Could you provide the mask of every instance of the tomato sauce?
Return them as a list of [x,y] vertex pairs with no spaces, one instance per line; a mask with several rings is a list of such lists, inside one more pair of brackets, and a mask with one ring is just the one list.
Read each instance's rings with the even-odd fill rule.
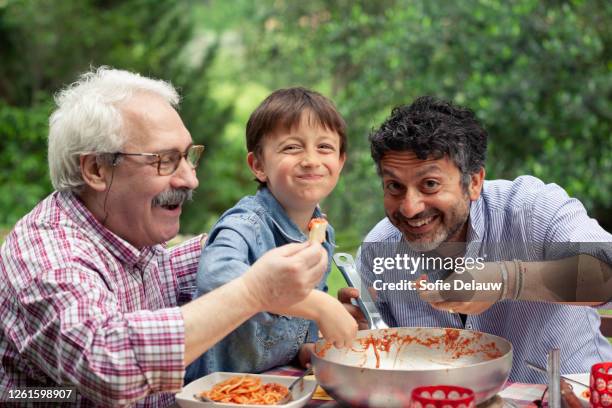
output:
[[[462,338],[460,330],[450,328],[445,330],[443,336],[422,336],[400,335],[395,331],[391,330],[369,335],[365,337],[357,339],[355,345],[350,349],[355,352],[362,352],[367,353],[371,347],[376,360],[375,367],[380,369],[381,356],[381,352],[389,353],[395,345],[397,355],[403,346],[411,344],[418,344],[431,349],[439,349],[443,347],[444,353],[448,355],[453,359],[458,359],[465,356],[477,355],[477,354],[485,356],[487,360],[498,358],[503,355],[494,342],[484,343],[480,342],[483,334],[478,332],[471,332]],[[332,347],[331,343],[325,343],[321,349],[316,353],[320,357],[325,357],[326,352]]]

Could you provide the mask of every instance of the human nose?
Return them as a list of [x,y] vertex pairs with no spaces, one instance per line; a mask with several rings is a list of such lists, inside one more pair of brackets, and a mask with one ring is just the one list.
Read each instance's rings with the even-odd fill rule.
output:
[[412,191],[408,189],[405,194],[400,204],[400,211],[402,215],[406,218],[412,218],[424,211],[426,207],[421,193],[417,191]]
[[188,188],[193,190],[198,187],[199,183],[196,175],[196,171],[188,162],[185,157],[181,157],[178,167],[174,173],[172,179],[172,183],[173,187],[178,188]]
[[304,155],[302,156],[301,165],[304,167],[315,167],[319,165],[320,163],[320,159],[316,151],[314,151],[309,149],[304,152]]

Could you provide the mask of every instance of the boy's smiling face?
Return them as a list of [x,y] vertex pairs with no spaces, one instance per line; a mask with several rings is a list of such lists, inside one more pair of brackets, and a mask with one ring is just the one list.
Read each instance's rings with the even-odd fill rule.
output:
[[257,155],[250,151],[247,158],[250,167],[257,179],[266,183],[268,188],[288,213],[295,211],[312,211],[316,205],[332,191],[336,184],[345,161],[345,154],[340,154],[340,139],[339,134],[322,126],[307,112],[303,112],[298,125],[288,130],[280,129],[273,133],[265,136],[262,141],[261,153]]

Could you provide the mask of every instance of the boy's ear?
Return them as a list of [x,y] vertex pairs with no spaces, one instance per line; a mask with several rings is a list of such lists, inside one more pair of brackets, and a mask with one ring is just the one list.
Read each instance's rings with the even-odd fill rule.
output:
[[263,169],[263,161],[259,158],[257,156],[254,152],[248,152],[247,157],[247,162],[249,167],[251,171],[257,179],[261,182],[267,182],[267,177]]
[[100,162],[94,154],[80,155],[80,168],[83,179],[86,184],[95,191],[104,192],[107,187],[107,178],[112,170],[100,163]]

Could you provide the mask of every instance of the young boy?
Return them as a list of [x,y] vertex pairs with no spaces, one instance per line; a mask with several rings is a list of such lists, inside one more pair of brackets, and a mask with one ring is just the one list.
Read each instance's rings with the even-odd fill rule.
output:
[[[248,165],[259,183],[257,195],[243,198],[232,208],[223,214],[211,231],[201,256],[197,279],[197,296],[202,295],[239,276],[264,253],[273,248],[292,242],[303,242],[307,240],[309,222],[314,217],[322,217],[318,203],[331,193],[337,182],[346,157],[345,123],[331,102],[320,94],[303,88],[290,88],[275,91],[265,99],[249,118],[246,131]],[[330,271],[334,242],[334,230],[328,225],[327,239],[322,243],[328,254],[328,269],[324,278],[305,300],[283,310],[258,314],[242,325],[201,357],[195,367],[190,367],[188,374],[194,378],[215,371],[258,372],[289,363],[296,358],[303,366],[309,361],[312,344],[318,337],[318,330],[338,347],[348,346],[356,334],[356,322],[338,301],[327,293],[326,279]]]

